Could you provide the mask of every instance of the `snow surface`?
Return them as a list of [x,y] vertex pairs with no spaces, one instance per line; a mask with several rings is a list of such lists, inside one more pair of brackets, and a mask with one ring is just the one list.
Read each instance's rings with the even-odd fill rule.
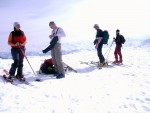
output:
[[[26,78],[33,86],[29,86],[24,84],[20,84],[17,86],[7,83],[0,79],[0,113],[150,113],[150,57],[150,48],[146,47],[145,48],[139,47],[124,47],[122,51],[123,51],[123,55],[124,65],[118,66],[106,67],[100,70],[95,67],[91,67],[85,64],[80,64],[80,61],[98,61],[97,55],[95,50],[83,50],[69,54],[63,55],[63,61],[71,66],[76,69],[77,69],[78,73],[71,72],[67,72],[65,79],[52,79],[48,76],[40,75],[43,80],[42,82],[34,82],[35,77],[25,59],[24,64],[24,74]],[[50,56],[30,56],[28,58],[35,71],[38,71],[41,63]],[[12,61],[11,59],[0,59],[0,71],[2,75],[4,68],[8,70],[10,68]],[[108,60],[113,60],[114,58],[113,53],[114,47],[112,47]],[[105,48],[104,53],[106,52],[107,48]]]
[[[0,44],[0,74],[3,74],[3,68],[9,70],[12,62],[10,52],[10,47],[7,43],[9,33],[13,30],[13,21],[19,21],[22,27],[21,28],[25,33],[27,37],[26,53],[33,68],[37,72],[39,69],[41,63],[46,59],[50,57],[50,53],[44,54],[40,52],[49,44],[49,35],[51,31],[48,25],[49,22],[54,20],[58,26],[62,27],[67,35],[65,43],[63,43],[63,61],[78,70],[78,73],[71,72],[67,72],[65,78],[58,80],[43,75],[39,76],[43,79],[43,82],[34,82],[35,77],[25,59],[24,64],[24,74],[26,78],[33,86],[29,86],[24,84],[20,84],[16,86],[7,83],[0,79],[0,113],[150,113],[150,57],[150,36],[149,32],[150,26],[149,22],[150,18],[149,13],[149,0],[131,0],[125,0],[120,2],[120,0],[111,1],[105,0],[106,1],[94,0],[50,0],[39,1],[33,0],[28,1],[26,0],[17,0],[13,1],[7,0],[0,0],[0,12],[1,16],[0,27],[0,35],[1,39]],[[115,35],[115,31],[119,28],[126,39],[126,42],[123,48],[123,55],[124,65],[104,68],[100,70],[95,67],[91,67],[84,64],[80,64],[80,61],[92,61],[90,60],[98,61],[96,51],[92,43],[95,35],[95,31],[92,26],[96,23],[99,24],[102,29],[109,31],[110,35],[109,46],[112,40]],[[114,52],[114,44],[107,60],[114,60],[113,50]],[[104,54],[107,50],[108,46],[104,46]],[[103,4],[100,8],[99,4]],[[125,7],[121,7],[123,3]],[[26,6],[28,7],[21,7]]]

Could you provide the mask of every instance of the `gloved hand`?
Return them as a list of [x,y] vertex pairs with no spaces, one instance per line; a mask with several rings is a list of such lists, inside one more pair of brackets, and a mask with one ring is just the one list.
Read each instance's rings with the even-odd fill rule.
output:
[[115,37],[114,36],[113,41],[115,41]]
[[20,46],[21,45],[18,41],[16,44],[16,46]]
[[98,39],[95,39],[93,43],[94,43],[94,46],[98,41]]
[[45,55],[47,53],[46,50],[42,50],[42,51]]

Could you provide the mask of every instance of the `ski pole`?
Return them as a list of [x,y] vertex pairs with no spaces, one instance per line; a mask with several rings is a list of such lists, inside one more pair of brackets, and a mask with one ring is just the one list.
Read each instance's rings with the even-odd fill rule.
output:
[[111,49],[109,49],[106,59],[108,60],[108,55],[109,57],[110,51]]
[[[33,72],[35,76],[37,76],[30,63],[25,53],[21,48],[20,45],[19,47],[21,51],[21,52],[26,59],[29,65]],[[40,79],[36,78],[36,81],[40,81]]]
[[[104,55],[104,57],[107,54],[106,61],[108,62],[108,57],[110,53],[110,51],[114,41],[112,41],[112,43],[111,43],[110,47],[108,49]],[[108,53],[108,54],[107,53]]]
[[112,46],[114,41],[113,40],[110,46],[106,52],[105,52],[104,56],[110,51],[111,47]]

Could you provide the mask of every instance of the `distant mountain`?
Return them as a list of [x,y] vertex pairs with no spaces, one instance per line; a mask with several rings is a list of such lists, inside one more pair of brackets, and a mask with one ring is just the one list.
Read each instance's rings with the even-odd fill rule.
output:
[[[62,44],[62,51],[63,55],[69,54],[72,53],[79,52],[83,50],[92,51],[94,50],[95,51],[94,45],[92,40],[85,40],[77,41],[73,40],[71,41],[64,41],[66,42]],[[50,43],[43,43],[41,44],[28,44],[26,50],[26,55],[29,56],[43,56],[50,55],[50,52],[46,54],[44,54],[42,53],[42,49],[46,48],[49,44]],[[150,47],[150,39],[141,40],[129,38],[126,38],[126,41],[124,45],[123,43],[123,47]],[[10,47],[4,47],[6,46],[2,47],[0,48],[2,48],[0,54],[0,58],[5,59],[11,58]],[[112,40],[109,40],[108,45],[104,45],[104,47],[106,50],[111,46],[112,42]],[[113,43],[113,46],[115,46],[115,43]]]
[[147,39],[143,41],[142,44],[144,46],[150,46],[150,39]]

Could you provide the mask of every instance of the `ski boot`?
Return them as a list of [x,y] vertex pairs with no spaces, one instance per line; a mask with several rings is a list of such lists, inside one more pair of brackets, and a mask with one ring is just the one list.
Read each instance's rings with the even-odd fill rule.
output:
[[8,75],[3,75],[3,78],[8,82],[12,83],[13,81],[13,76],[10,75],[6,76]]
[[119,59],[118,64],[123,64],[121,59],[120,61]]
[[16,79],[17,79],[22,82],[26,81],[23,75],[16,75]]
[[105,61],[104,62],[99,64],[99,69],[103,69],[101,68],[107,65],[107,63]]
[[116,60],[111,63],[113,64],[118,64],[118,60]]

